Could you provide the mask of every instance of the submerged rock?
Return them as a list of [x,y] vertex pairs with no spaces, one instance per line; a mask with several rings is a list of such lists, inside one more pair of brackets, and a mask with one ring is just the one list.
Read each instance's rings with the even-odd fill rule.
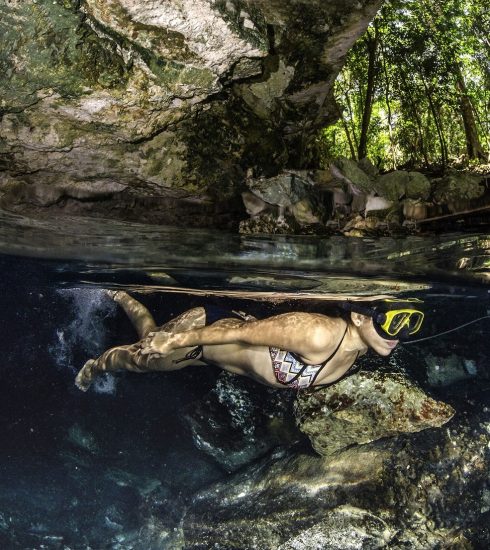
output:
[[480,530],[480,523],[483,519],[484,492],[490,461],[489,453],[490,431],[488,422],[473,419],[446,430],[430,430],[422,434],[411,434],[345,449],[327,457],[275,453],[261,462],[241,471],[225,482],[214,485],[196,495],[183,521],[185,549],[212,548],[222,550],[254,548],[258,550],[298,550],[353,548],[425,549],[440,547],[470,548],[472,539],[483,547],[490,541]]
[[273,448],[280,445],[290,445],[302,437],[295,427],[293,409],[294,392],[265,387],[243,377],[222,373],[215,386],[204,399],[190,406],[184,415],[196,446],[215,460],[227,471],[234,471],[264,455]]
[[417,432],[433,427],[440,427],[452,418],[454,411],[451,406],[435,400],[430,397],[406,377],[398,373],[375,372],[362,372],[344,379],[329,388],[299,393],[296,405],[296,414],[299,427],[310,439],[315,450],[322,455],[327,456],[350,445],[367,443],[385,437],[410,432]]
[[83,450],[94,454],[98,454],[100,452],[100,448],[93,434],[87,431],[82,427],[78,424],[74,424],[69,428],[67,438],[68,442],[77,447]]
[[[284,544],[311,530],[322,531],[324,520],[332,528],[328,512],[347,504],[346,493],[351,493],[354,486],[357,490],[374,491],[376,485],[380,483],[384,459],[388,458],[388,453],[363,450],[358,454],[348,450],[335,459],[323,459],[318,457],[280,452],[273,454],[265,460],[237,474],[226,483],[217,484],[198,494],[194,499],[184,521],[185,548],[212,547],[222,549],[236,548],[241,549],[253,547],[262,550],[280,548]],[[349,504],[362,510],[366,509],[361,503],[362,498]]]
[[363,509],[348,505],[341,505],[334,509],[323,521],[302,532],[297,536],[291,538],[286,542],[278,547],[278,550],[320,550],[329,549],[356,550],[360,548],[383,548],[393,539],[395,532],[382,518]]

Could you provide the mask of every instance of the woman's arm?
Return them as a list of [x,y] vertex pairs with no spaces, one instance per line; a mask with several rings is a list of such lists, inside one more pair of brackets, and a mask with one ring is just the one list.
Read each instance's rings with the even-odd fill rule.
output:
[[142,353],[147,354],[151,353],[166,354],[174,349],[191,346],[201,345],[240,344],[259,346],[278,347],[298,354],[308,362],[314,363],[322,360],[336,336],[336,321],[323,315],[298,312],[294,312],[271,317],[263,320],[244,322],[240,324],[231,324],[219,323],[199,329],[195,329],[179,333],[172,333],[158,332],[150,334],[143,345]]

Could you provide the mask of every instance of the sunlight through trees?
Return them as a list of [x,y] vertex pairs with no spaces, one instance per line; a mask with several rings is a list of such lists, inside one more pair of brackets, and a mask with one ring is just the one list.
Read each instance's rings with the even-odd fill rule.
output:
[[388,0],[363,37],[357,43],[350,53],[346,64],[336,83],[339,121],[322,133],[326,161],[340,155],[358,159],[367,156],[383,169],[393,169],[401,166],[414,167],[454,164],[465,165],[488,161],[490,125],[490,42],[488,35],[490,16],[487,0]]

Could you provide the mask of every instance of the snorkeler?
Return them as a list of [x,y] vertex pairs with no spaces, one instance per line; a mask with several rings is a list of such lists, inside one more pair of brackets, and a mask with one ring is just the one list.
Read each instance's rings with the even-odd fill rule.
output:
[[388,356],[400,341],[420,331],[424,315],[420,308],[421,302],[416,299],[381,299],[370,301],[346,301],[342,306],[344,314],[336,318],[316,313],[293,312],[277,315],[261,320],[235,312],[228,312],[220,316],[214,311],[201,307],[190,309],[159,328],[147,308],[123,291],[108,291],[109,295],[123,308],[137,330],[140,340],[134,344],[111,348],[98,358],[87,361],[76,377],[76,385],[85,392],[98,374],[124,369],[135,372],[172,371],[191,365],[215,365],[231,373],[247,376],[269,386],[299,389],[332,384],[349,373],[357,359],[370,348],[382,356]]

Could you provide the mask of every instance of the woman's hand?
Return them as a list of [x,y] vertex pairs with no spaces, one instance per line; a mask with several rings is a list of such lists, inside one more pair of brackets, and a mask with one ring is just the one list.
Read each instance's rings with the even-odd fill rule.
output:
[[146,355],[153,354],[162,355],[166,355],[178,347],[175,344],[175,335],[174,333],[158,331],[149,333],[143,341],[142,345],[141,354]]

